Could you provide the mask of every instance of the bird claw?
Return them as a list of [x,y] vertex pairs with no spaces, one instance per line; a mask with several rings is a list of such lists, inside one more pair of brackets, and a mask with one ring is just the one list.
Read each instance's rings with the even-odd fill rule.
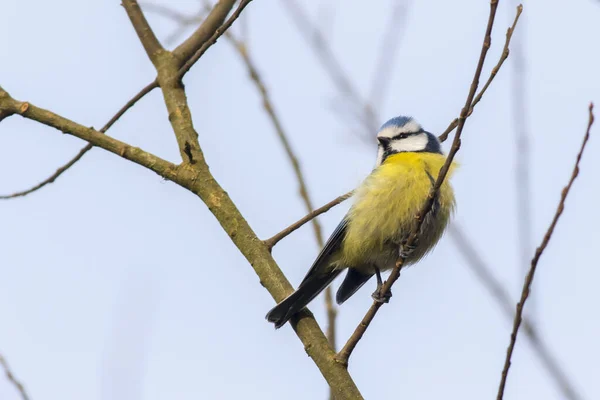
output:
[[387,293],[381,293],[381,288],[377,288],[372,294],[371,296],[375,302],[382,303],[389,303],[391,296],[392,298],[392,293],[389,289]]
[[415,250],[417,246],[415,245],[409,245],[405,243],[400,245],[399,254],[399,256],[403,258],[404,259],[408,258]]

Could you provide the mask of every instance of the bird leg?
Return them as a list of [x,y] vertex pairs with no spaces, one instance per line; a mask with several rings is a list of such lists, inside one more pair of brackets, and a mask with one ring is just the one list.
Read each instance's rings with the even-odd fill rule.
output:
[[389,290],[385,293],[382,293],[383,287],[383,282],[379,268],[375,266],[373,266],[376,276],[377,282],[377,286],[376,290],[372,293],[372,297],[374,301],[381,303],[389,303],[389,301],[392,296],[391,290]]

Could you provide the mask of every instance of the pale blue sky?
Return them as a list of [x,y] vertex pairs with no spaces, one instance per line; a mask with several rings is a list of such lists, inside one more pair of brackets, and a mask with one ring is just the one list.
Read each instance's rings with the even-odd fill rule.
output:
[[[0,350],[35,400],[278,399],[325,399],[327,386],[289,326],[276,331],[263,318],[274,303],[246,262],[199,199],[155,174],[96,148],[57,182],[28,197],[0,203]],[[350,371],[366,399],[494,398],[512,325],[466,267],[447,236],[426,260],[403,273],[390,304],[383,308],[352,356]],[[0,8],[0,84],[16,98],[54,111],[79,123],[100,128],[131,96],[154,78],[154,72],[118,1],[5,1]],[[561,190],[569,176],[587,121],[587,105],[592,99],[600,104],[600,58],[595,50],[600,36],[600,4],[596,1],[526,1],[521,28],[526,28],[527,89],[532,139],[533,244],[539,243],[555,210]],[[305,214],[292,171],[242,64],[230,45],[222,38],[184,78],[195,123],[210,168],[261,238],[267,238]],[[375,144],[365,144],[333,108],[340,97],[277,0],[254,0],[244,13],[249,29],[251,50],[301,161],[315,204],[322,204],[355,187],[370,170],[375,158]],[[534,287],[536,320],[545,340],[585,399],[600,398],[598,283],[596,243],[600,213],[597,208],[600,143],[596,126],[564,213],[550,245],[542,257]],[[452,1],[413,1],[397,59],[380,122],[397,114],[413,115],[428,130],[440,133],[457,114],[465,99],[480,48],[489,8],[488,1]],[[467,124],[458,158],[461,166],[453,179],[458,201],[457,219],[515,300],[522,284],[516,241],[514,167],[516,158],[510,100],[511,68],[507,63]],[[83,142],[17,116],[0,123],[0,193],[25,189],[47,176],[82,147]],[[364,94],[368,92],[392,2],[337,1],[335,17],[328,29],[337,57]],[[108,134],[175,162],[181,161],[159,91],[152,92],[111,129]],[[508,383],[506,399],[563,399],[523,337],[519,337]],[[297,286],[318,251],[309,226],[282,240],[273,253],[289,280]],[[365,288],[340,308],[338,341],[343,343],[369,306],[371,288]],[[515,11],[509,2],[501,0],[485,77],[497,60]],[[344,203],[321,218],[326,236],[332,231],[349,205]],[[176,28],[172,22],[151,14],[150,20],[161,39]],[[12,385],[0,378],[0,400],[19,399]],[[171,5],[182,12],[195,12],[198,2],[179,0]],[[320,323],[325,323],[321,298],[310,306]],[[312,0],[305,5],[313,17],[321,2]]]

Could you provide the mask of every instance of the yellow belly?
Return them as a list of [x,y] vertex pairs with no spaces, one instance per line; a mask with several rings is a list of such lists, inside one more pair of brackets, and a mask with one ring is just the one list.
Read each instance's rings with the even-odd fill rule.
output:
[[[371,173],[357,190],[354,197],[354,204],[348,213],[348,224],[345,237],[339,257],[340,266],[363,269],[371,268],[371,264],[377,264],[380,269],[390,269],[397,258],[397,245],[414,229],[416,222],[415,218],[423,205],[440,169],[445,161],[445,156],[431,153],[414,153],[408,152],[393,155],[387,158],[385,162]],[[435,246],[447,225],[450,216],[455,206],[455,201],[452,189],[448,182],[449,175],[442,185],[434,213],[430,213],[423,226],[417,248],[407,263],[415,262]]]

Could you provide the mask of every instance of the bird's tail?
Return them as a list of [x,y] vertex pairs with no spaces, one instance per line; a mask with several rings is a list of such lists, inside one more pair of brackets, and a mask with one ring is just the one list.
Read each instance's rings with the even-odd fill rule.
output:
[[321,292],[326,288],[341,271],[339,270],[333,270],[323,275],[317,276],[312,276],[301,283],[297,290],[290,295],[267,313],[266,318],[269,322],[274,323],[277,329],[284,325],[291,317],[306,306]]

